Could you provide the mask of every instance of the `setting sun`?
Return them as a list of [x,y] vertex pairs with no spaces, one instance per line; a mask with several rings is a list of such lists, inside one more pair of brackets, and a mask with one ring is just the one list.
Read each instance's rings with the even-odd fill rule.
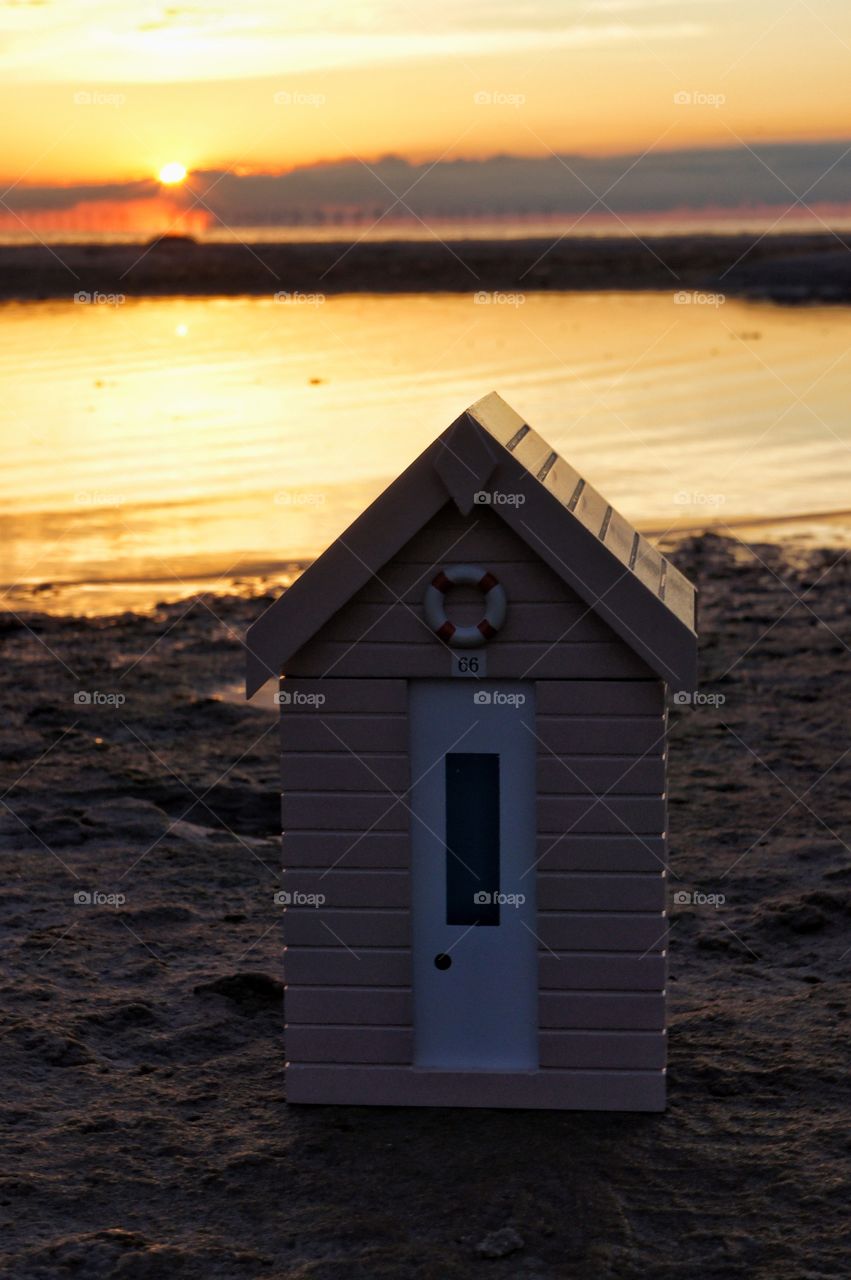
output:
[[180,183],[185,179],[187,172],[185,166],[177,162],[170,162],[163,166],[159,173],[159,181],[165,185],[174,185]]

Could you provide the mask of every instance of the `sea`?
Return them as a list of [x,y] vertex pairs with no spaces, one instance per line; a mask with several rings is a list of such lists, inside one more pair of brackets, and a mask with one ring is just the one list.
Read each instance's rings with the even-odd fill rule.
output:
[[0,607],[84,614],[146,608],[199,591],[251,591],[265,583],[285,584],[319,553],[467,406],[495,389],[626,516],[659,541],[708,528],[750,544],[782,538],[851,542],[851,310],[840,307],[783,307],[697,293],[471,294],[296,296],[280,298],[111,299],[81,306],[71,301],[13,302],[0,305],[0,538]]

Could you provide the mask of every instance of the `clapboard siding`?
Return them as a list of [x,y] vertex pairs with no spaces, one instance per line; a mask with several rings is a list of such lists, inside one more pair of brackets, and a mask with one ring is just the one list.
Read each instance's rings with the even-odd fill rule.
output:
[[326,1025],[412,1026],[412,1000],[410,991],[377,987],[309,987],[288,985],[285,994],[285,1011],[287,1024],[306,1023]]
[[644,1032],[630,1031],[610,1032],[588,1031],[546,1031],[540,1035],[540,1067],[545,1068],[599,1069],[660,1069],[665,1067],[667,1056],[667,1035],[663,1032]]
[[[285,982],[297,986],[358,986],[409,987],[411,982],[411,961],[409,949],[363,948],[353,951],[344,932],[339,936],[343,945],[320,948],[287,947],[284,959]],[[662,954],[616,956],[570,952],[553,953],[542,950],[539,964],[541,990],[577,990],[662,991],[665,979],[665,960]],[[329,934],[327,941],[333,943],[334,939]]]
[[665,712],[665,685],[658,680],[636,681],[608,680],[597,682],[577,681],[567,679],[552,681],[540,680],[536,686],[537,712],[540,717],[557,716],[617,716],[636,715],[662,717]]
[[413,1071],[399,1066],[348,1066],[313,1064],[290,1064],[287,1073],[287,1099],[293,1103],[335,1103],[356,1105],[496,1107],[589,1110],[631,1110],[657,1112],[665,1110],[665,1071],[595,1070],[588,1071],[550,1069],[512,1074],[500,1072]]
[[[303,647],[289,664],[288,674],[319,678],[332,676],[369,678],[377,671],[393,676],[413,678],[444,678],[450,675],[453,650],[441,640],[426,635],[425,642],[406,644],[399,642],[376,644],[369,637],[356,644],[316,640]],[[566,639],[563,643],[491,643],[487,658],[488,678],[555,678],[561,673],[574,678],[606,678],[612,676],[643,678],[650,672],[644,662],[619,641],[569,644]]]
[[[403,797],[409,786],[406,680],[305,679],[288,676],[280,685],[286,700],[281,704],[283,869],[281,889],[292,897],[284,912],[287,1054],[291,1063],[303,1059],[295,1026],[304,1021],[330,1030],[333,1024],[370,1028],[411,1026],[409,814]],[[380,1055],[393,1041],[379,1036],[371,1049],[352,1047],[351,1063],[388,1060]],[[376,933],[375,920],[393,919],[393,929],[386,938]],[[392,1062],[411,1062],[410,1049],[407,1057],[392,1056]]]
[[[382,787],[392,793],[401,794],[409,784],[408,757],[402,753],[383,753],[365,752],[354,754],[348,751],[329,752],[285,752],[282,757],[282,776],[286,779],[288,792],[323,792],[375,790]],[[639,791],[641,787],[635,786],[629,789]],[[635,779],[634,771],[627,778]]]
[[540,753],[558,757],[578,754],[593,755],[663,755],[665,750],[665,725],[662,718],[646,716],[580,716],[542,715],[538,712],[536,731]]
[[[577,755],[639,758],[664,757],[665,731],[663,721],[648,717],[539,717],[536,727],[541,755],[568,759]],[[405,752],[407,744],[407,721],[405,716],[332,715],[320,709],[311,716],[301,716],[297,726],[290,721],[283,730],[285,752],[335,752],[393,754]],[[282,720],[289,717],[289,708],[283,708]],[[329,679],[324,684],[335,683]]]
[[[491,510],[481,505],[466,517],[448,507],[439,513],[403,548],[398,557],[399,561],[413,560],[431,566],[440,565],[446,561],[477,563],[485,559],[488,563],[521,559],[527,562],[533,557],[514,532]],[[569,590],[550,569],[552,590]]]
[[538,753],[537,768],[537,783],[539,792],[566,795],[582,794],[604,796],[628,793],[634,795],[661,796],[665,789],[665,762],[661,755],[584,757],[580,755],[555,756],[543,751]]
[[[330,909],[349,907],[410,909],[410,877],[407,870],[353,870],[335,867],[326,874],[317,870],[308,870],[286,867],[281,878],[281,889],[295,895],[322,895],[321,906]],[[304,906],[301,911],[315,911],[316,907]]]
[[[413,1060],[413,1034],[411,1028],[381,1027],[340,1027],[291,1025],[285,1028],[285,1054],[288,1060],[297,1063],[317,1063],[406,1065]],[[637,1061],[631,1065],[644,1066],[643,1062]]]
[[[539,602],[512,602],[500,635],[500,647],[516,643],[536,642],[549,645],[556,641],[575,643],[617,642],[615,632],[583,603],[554,604]],[[367,601],[358,601],[341,610],[322,631],[326,642],[350,644],[354,642],[420,644],[431,641],[432,632],[425,618],[421,603],[411,606],[404,603],[379,604]],[[481,594],[460,602],[453,593],[451,607],[453,620],[461,624],[475,624],[481,619],[483,611]]]
[[[512,602],[562,602],[585,605],[576,594],[494,511],[483,505],[473,509],[469,516],[462,516],[453,503],[447,503],[375,576],[364,592],[365,598],[378,603],[400,597],[420,602],[425,587],[434,575],[436,568],[447,562],[483,562],[502,582]],[[464,598],[460,589],[456,598]]]
[[[431,634],[423,618],[423,595],[437,568],[446,562],[480,562],[497,577],[506,590],[509,606],[505,626],[487,648],[488,678],[583,679],[626,677],[653,682],[652,670],[569,588],[501,518],[485,507],[464,518],[447,506],[413,537],[391,563],[383,567],[288,663],[287,676],[324,677],[353,677],[398,676],[402,678],[446,677],[451,671],[451,649]],[[470,589],[452,591],[448,609],[461,623],[478,619],[482,611],[481,598]]]
[[538,904],[546,904],[547,909],[557,911],[648,912],[664,910],[666,897],[666,872],[661,871],[635,875],[618,873],[604,874],[568,873],[538,873]]
[[329,868],[360,869],[376,868],[385,869],[404,869],[408,867],[410,855],[408,832],[374,831],[285,831],[282,838],[283,850],[283,866],[287,868],[302,867],[324,871]]
[[[659,836],[646,835],[636,836],[622,831],[613,835],[585,834],[561,833],[540,833],[536,843],[536,858],[539,871],[659,871],[667,866],[666,840]],[[284,866],[325,870],[331,866],[346,869],[365,869],[372,868],[405,869],[409,864],[408,831],[308,831],[294,830],[283,833]]]
[[[535,603],[561,601],[574,606],[578,604],[588,608],[545,564],[530,559],[528,550],[521,545],[516,553],[520,559],[508,560],[488,556],[486,566],[500,579],[511,604]],[[435,573],[436,566],[446,562],[458,562],[464,558],[454,550],[446,552],[441,560],[403,560],[401,556],[393,559],[357,593],[357,602],[381,604],[385,607],[402,602],[417,610],[421,605],[425,590]],[[459,604],[476,600],[473,590],[460,587],[456,591]]]
[[[662,912],[594,912],[546,911],[538,914],[537,932],[543,946],[555,952],[600,950],[644,953],[662,951],[666,945],[668,922]],[[409,911],[401,909],[370,910],[361,908],[287,910],[284,922],[284,939],[287,946],[326,947],[339,940],[355,950],[362,947],[389,948],[407,948],[410,944],[411,928]]]
[[540,990],[578,990],[663,991],[665,983],[665,957],[660,954],[614,956],[571,952],[553,953],[542,949],[539,960]]
[[[416,1105],[496,1105],[660,1109],[664,1106],[666,942],[665,689],[646,664],[491,511],[475,509],[468,521],[449,505],[295,655],[281,684],[283,888],[292,898],[283,915],[287,1077],[289,1099]],[[438,565],[462,561],[482,563],[505,585],[510,607],[504,629],[487,646],[487,680],[527,678],[536,682],[537,814],[536,864],[527,872],[538,896],[540,1070],[518,1074],[413,1070],[408,680],[448,676],[452,653],[423,623],[422,596]],[[478,592],[454,589],[447,610],[458,623],[476,622],[483,608]]]
[[321,909],[317,911],[291,911],[286,914],[284,925],[284,941],[288,946],[323,947],[340,940],[353,949],[364,947],[402,948],[410,946],[411,934],[410,912],[406,909],[393,909],[375,910],[349,907],[345,909]]
[[540,1026],[544,1029],[591,1029],[624,1030],[633,1029],[662,1030],[665,1024],[664,1017],[665,999],[663,993],[614,993],[610,992],[570,993],[545,991],[540,994],[539,1007]]
[[660,835],[666,830],[666,804],[661,798],[611,795],[604,797],[576,797],[539,794],[537,806],[539,831],[546,833],[574,832],[579,833]]
[[338,944],[330,934],[325,941],[333,945],[322,948],[297,947],[287,946],[284,957],[284,977],[287,984],[310,986],[374,986],[410,988],[411,982],[411,960],[409,949],[380,950],[374,948],[353,950],[343,931]]
[[600,950],[636,952],[640,954],[662,952],[667,944],[668,922],[661,912],[606,914],[606,912],[561,912],[545,911],[538,914],[537,932],[542,946],[555,952]]
[[298,734],[301,730],[295,727],[303,719],[309,721],[319,715],[330,720],[337,716],[348,718],[365,716],[369,717],[388,716],[406,719],[407,695],[405,682],[401,680],[374,678],[368,684],[358,681],[283,678],[280,684],[281,716],[281,729],[285,744],[291,727]]
[[667,867],[667,850],[665,838],[648,835],[637,836],[622,832],[615,835],[579,835],[562,832],[557,834],[539,834],[537,841],[536,864],[540,871],[634,871],[658,871]]
[[[372,792],[301,792],[293,793],[285,791],[281,799],[281,819],[284,830],[364,830],[407,831],[409,824],[409,805],[406,799],[386,791]],[[367,775],[367,779],[373,788],[376,782]]]
[[[282,741],[285,752],[330,752],[347,751],[351,753],[367,752],[390,753],[406,752],[407,748],[408,732],[406,715],[331,714],[323,708],[310,715],[291,716],[288,706],[282,709]],[[322,682],[324,688],[338,682],[328,679]],[[339,682],[349,684],[362,682],[346,680]],[[283,785],[288,786],[288,778],[284,774]]]

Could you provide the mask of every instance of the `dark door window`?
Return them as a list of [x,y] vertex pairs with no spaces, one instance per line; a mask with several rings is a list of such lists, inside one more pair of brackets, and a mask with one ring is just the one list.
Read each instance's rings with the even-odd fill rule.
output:
[[499,753],[450,753],[445,758],[446,814],[446,923],[452,925],[500,925],[499,893],[500,831]]

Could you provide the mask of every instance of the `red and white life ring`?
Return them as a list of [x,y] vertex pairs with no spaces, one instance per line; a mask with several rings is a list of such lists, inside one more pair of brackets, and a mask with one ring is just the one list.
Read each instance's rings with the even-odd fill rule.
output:
[[[442,567],[427,588],[424,600],[424,610],[427,623],[438,637],[452,647],[465,648],[479,647],[495,636],[505,621],[507,606],[505,591],[495,576],[480,566],[468,564],[459,564]],[[476,625],[458,626],[450,621],[446,614],[445,603],[446,594],[452,585],[468,585],[477,587],[485,596],[485,610],[483,618]]]

